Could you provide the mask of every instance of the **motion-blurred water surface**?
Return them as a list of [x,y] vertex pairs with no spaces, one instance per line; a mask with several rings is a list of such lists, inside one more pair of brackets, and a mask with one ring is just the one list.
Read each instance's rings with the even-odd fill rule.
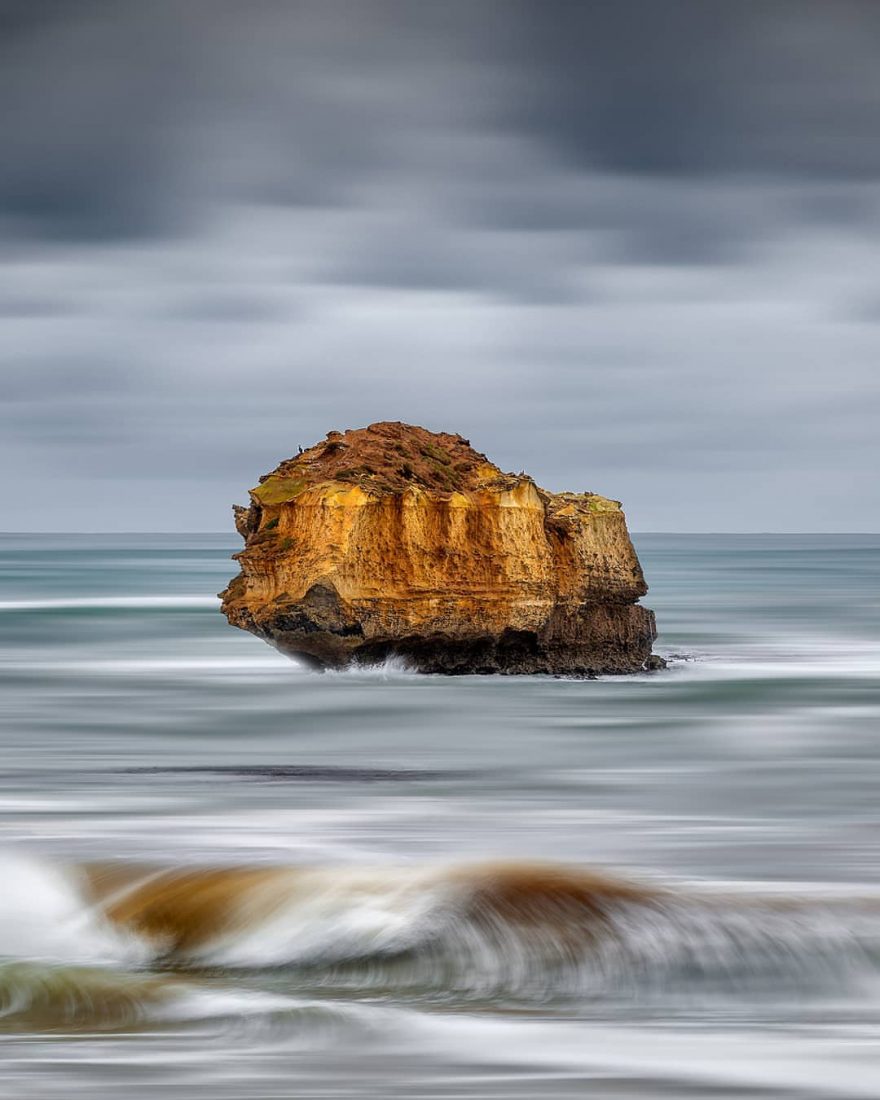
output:
[[344,674],[309,673],[224,622],[214,597],[234,571],[226,536],[5,536],[0,541],[0,622],[2,843],[0,909],[0,1087],[15,1096],[245,1097],[326,1096],[876,1097],[880,1092],[880,839],[875,801],[880,771],[880,536],[642,536],[637,540],[670,669],[654,675],[592,681],[419,677],[394,667]]

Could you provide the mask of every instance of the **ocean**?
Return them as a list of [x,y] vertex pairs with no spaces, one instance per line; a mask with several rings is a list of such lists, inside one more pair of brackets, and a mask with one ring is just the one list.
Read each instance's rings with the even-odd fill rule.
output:
[[669,668],[659,673],[585,681],[530,677],[427,677],[394,665],[345,673],[309,672],[224,621],[215,595],[234,573],[234,535],[0,535],[0,1095],[13,1097],[240,1098],[322,1097],[872,1098],[880,1088],[880,535],[641,535],[636,539]]

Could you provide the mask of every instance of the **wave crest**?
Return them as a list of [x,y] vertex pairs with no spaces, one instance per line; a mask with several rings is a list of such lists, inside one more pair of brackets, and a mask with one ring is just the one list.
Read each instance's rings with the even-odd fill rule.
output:
[[261,867],[142,870],[126,867],[87,867],[88,891],[113,925],[146,941],[159,959],[171,967],[294,968],[311,984],[348,988],[425,988],[481,994],[501,989],[532,996],[575,991],[596,993],[681,980],[740,982],[849,978],[873,963],[880,936],[880,901],[710,895],[641,885],[590,871],[543,864],[514,863],[413,870]]

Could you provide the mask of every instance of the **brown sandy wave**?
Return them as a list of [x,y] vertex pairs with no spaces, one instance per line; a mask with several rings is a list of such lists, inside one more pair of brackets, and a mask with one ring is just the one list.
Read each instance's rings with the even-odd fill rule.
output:
[[[653,905],[663,893],[595,872],[538,863],[493,863],[428,871],[263,867],[154,868],[121,864],[90,864],[82,867],[90,902],[100,908],[113,924],[147,939],[167,958],[180,961],[195,957],[218,941],[252,933],[283,918],[338,921],[340,937],[345,935],[346,916],[356,925],[365,907],[398,922],[400,951],[410,950],[419,938],[427,944],[456,935],[483,936],[549,934],[568,947],[588,942],[613,925],[614,915],[622,905]],[[341,941],[328,953],[343,958],[360,954]],[[394,942],[381,937],[385,954],[394,953]]]
[[218,937],[253,927],[293,896],[298,872],[292,869],[276,867],[154,868],[139,865],[91,863],[82,866],[89,901],[99,907],[111,922],[145,938],[170,956],[184,957]]
[[326,983],[437,985],[447,988],[548,987],[567,982],[687,972],[764,975],[776,969],[809,969],[828,959],[833,969],[845,955],[864,959],[880,941],[879,902],[719,894],[644,885],[589,870],[542,863],[508,862],[432,869],[290,868],[271,866],[211,868],[157,868],[93,864],[82,868],[89,900],[119,930],[147,940],[159,959],[174,967],[301,968]]

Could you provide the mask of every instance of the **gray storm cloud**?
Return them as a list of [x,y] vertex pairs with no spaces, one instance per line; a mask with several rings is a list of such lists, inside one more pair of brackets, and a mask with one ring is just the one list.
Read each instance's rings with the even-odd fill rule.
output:
[[[226,529],[229,504],[279,459],[332,429],[393,417],[462,432],[509,469],[526,468],[551,488],[591,488],[623,498],[635,530],[876,530],[880,525],[877,479],[880,151],[874,138],[880,102],[880,9],[874,3],[678,2],[331,3],[32,3],[0,8],[0,102],[0,224],[7,242],[0,270],[2,475],[8,529]],[[51,481],[53,500],[22,491],[22,477]]]

